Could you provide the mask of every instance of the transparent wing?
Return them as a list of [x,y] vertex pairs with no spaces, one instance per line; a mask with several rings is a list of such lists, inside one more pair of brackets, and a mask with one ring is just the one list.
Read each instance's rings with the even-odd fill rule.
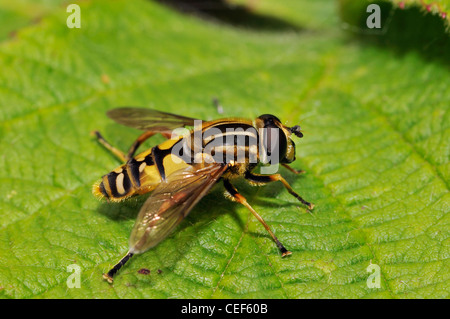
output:
[[193,168],[189,170],[182,169],[175,172],[168,176],[165,182],[161,183],[152,193],[141,208],[130,238],[130,252],[135,254],[144,252],[158,244],[162,240],[184,219],[199,200],[205,195],[221,176],[227,168],[226,165],[214,163],[198,169]]
[[170,131],[174,129],[186,126],[193,126],[195,119],[150,109],[130,107],[122,107],[114,109],[108,111],[107,114],[110,118],[119,123],[127,126],[142,130],[146,130],[158,132],[163,132]]

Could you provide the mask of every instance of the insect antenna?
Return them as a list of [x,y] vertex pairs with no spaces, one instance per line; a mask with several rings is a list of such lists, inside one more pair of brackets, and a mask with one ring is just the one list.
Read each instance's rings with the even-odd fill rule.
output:
[[133,253],[129,252],[118,262],[118,263],[105,274],[103,274],[103,278],[109,282],[109,283],[113,283],[113,277],[117,272],[118,270],[122,268],[125,263],[133,256]]
[[296,136],[300,138],[303,137],[303,134],[302,134],[300,126],[296,125],[297,126],[294,126],[288,129],[292,132],[290,133],[292,133],[296,135]]

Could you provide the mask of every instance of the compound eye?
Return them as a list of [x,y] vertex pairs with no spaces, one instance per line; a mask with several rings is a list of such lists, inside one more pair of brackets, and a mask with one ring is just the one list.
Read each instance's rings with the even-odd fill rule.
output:
[[285,164],[292,163],[297,158],[295,157],[296,151],[296,147],[294,142],[290,139],[288,141],[287,151],[286,149],[286,155],[282,161],[282,163],[287,163]]

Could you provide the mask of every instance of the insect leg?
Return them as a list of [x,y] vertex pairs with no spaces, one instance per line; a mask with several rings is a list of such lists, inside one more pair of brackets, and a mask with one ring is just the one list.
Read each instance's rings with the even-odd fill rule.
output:
[[112,146],[109,142],[107,142],[101,134],[97,131],[93,131],[91,134],[96,136],[97,140],[107,149],[113,153],[120,161],[124,162],[128,161],[126,159],[126,155],[121,151]]
[[[146,140],[157,133],[157,132],[146,131],[140,135],[132,145],[126,155],[121,151],[117,149],[107,142],[101,134],[97,131],[93,131],[92,134],[96,136],[98,140],[104,147],[110,151],[123,162],[126,162],[131,159],[134,155],[139,146]],[[170,138],[170,134],[165,133],[161,132],[161,135],[166,138]]]
[[311,210],[314,208],[314,204],[310,203],[306,201],[299,195],[295,192],[289,184],[280,174],[268,175],[259,175],[248,172],[245,174],[245,178],[253,182],[258,183],[264,183],[262,184],[278,181],[282,182],[284,186],[288,191],[288,192],[304,204]]
[[245,197],[241,195],[233,185],[226,179],[224,179],[224,184],[226,191],[230,194],[232,199],[243,205],[250,210],[253,215],[260,221],[271,236],[275,242],[281,253],[283,258],[284,257],[291,254],[291,252],[287,250],[274,234],[270,228],[260,215],[249,205]]
[[113,283],[113,277],[117,272],[118,270],[122,268],[125,263],[133,256],[133,253],[128,252],[118,263],[105,274],[103,274],[103,278],[109,282],[109,283]]
[[301,174],[306,172],[303,170],[297,170],[293,168],[288,165],[283,163],[284,164],[280,164],[284,167],[295,174]]
[[126,156],[126,161],[127,161],[133,157],[136,151],[141,144],[146,140],[157,133],[149,131],[146,131],[138,137],[136,141],[133,143],[128,152]]

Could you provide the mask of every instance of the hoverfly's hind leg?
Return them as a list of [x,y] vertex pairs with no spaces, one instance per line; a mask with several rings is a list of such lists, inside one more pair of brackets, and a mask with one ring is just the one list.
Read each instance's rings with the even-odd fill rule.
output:
[[95,136],[100,144],[101,144],[108,150],[116,156],[120,161],[124,162],[128,161],[126,159],[126,155],[121,151],[114,147],[108,142],[107,142],[101,134],[97,131],[94,131],[90,133]]
[[118,262],[118,263],[105,274],[103,274],[103,278],[109,282],[109,283],[113,283],[113,277],[117,272],[117,271],[121,269],[126,262],[133,256],[133,253],[129,252]]
[[295,192],[289,184],[280,174],[268,175],[259,175],[248,172],[247,172],[245,176],[246,179],[252,182],[259,184],[264,184],[276,181],[280,181],[288,191],[288,192],[296,198],[302,203],[307,206],[311,211],[314,207],[314,204],[308,202]]
[[[121,151],[114,147],[108,142],[104,138],[98,131],[93,131],[92,134],[96,136],[97,140],[107,149],[113,153],[119,160],[123,162],[127,162],[133,157],[137,150],[140,145],[146,140],[157,133],[157,132],[146,131],[140,135],[132,145],[129,150],[127,154]],[[170,134],[164,133],[165,132],[160,132],[162,136],[166,138],[170,138]]]
[[284,167],[290,171],[295,174],[302,174],[306,172],[303,170],[297,170],[293,168],[288,165],[283,163],[284,164],[280,164]]
[[291,254],[291,252],[287,250],[274,234],[270,228],[260,215],[249,205],[245,197],[240,194],[235,187],[231,184],[229,180],[225,179],[223,180],[226,191],[231,195],[231,199],[245,206],[263,225],[275,242],[281,253],[283,258],[284,257]]

